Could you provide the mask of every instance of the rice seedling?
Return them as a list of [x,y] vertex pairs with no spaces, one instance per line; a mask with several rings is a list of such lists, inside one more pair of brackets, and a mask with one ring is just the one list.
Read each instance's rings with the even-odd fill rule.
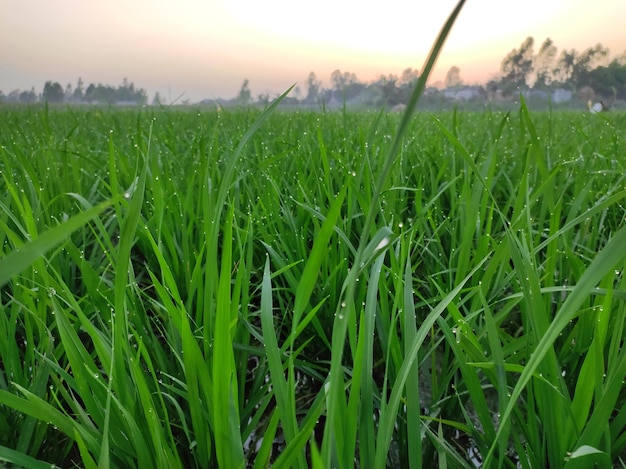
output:
[[626,138],[623,114],[530,113],[521,99],[519,113],[465,112],[412,113],[419,97],[419,87],[405,116],[375,112],[280,112],[277,108],[212,111],[163,108],[145,110],[26,108],[0,108],[0,462],[26,467],[453,467],[608,467],[626,462],[626,352],[624,348],[626,236],[624,220]]

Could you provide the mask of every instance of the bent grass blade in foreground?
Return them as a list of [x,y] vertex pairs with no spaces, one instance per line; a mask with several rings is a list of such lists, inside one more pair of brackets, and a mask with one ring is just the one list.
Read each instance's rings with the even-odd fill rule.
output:
[[[328,381],[328,403],[327,418],[322,447],[322,456],[327,466],[350,467],[354,458],[353,445],[345,444],[346,440],[356,441],[356,435],[347,433],[344,427],[346,421],[357,421],[357,415],[346,415],[343,364],[344,345],[349,328],[352,338],[356,335],[355,289],[361,272],[361,265],[369,261],[365,256],[365,251],[369,241],[369,232],[376,219],[379,199],[400,149],[401,143],[419,99],[425,89],[427,81],[452,27],[465,2],[461,0],[457,4],[437,38],[430,52],[395,135],[391,148],[384,161],[369,206],[363,210],[367,213],[350,273],[344,281],[344,292],[342,301],[337,305],[333,327],[331,362]],[[353,357],[355,361],[360,361],[361,357]]]

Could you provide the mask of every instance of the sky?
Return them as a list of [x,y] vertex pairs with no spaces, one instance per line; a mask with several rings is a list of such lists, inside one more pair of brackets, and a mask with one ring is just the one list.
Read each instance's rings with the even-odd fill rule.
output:
[[[420,69],[441,27],[456,4],[456,0],[155,0],[0,0],[0,90],[6,94],[15,89],[42,91],[47,80],[75,86],[79,76],[85,84],[98,83],[119,86],[124,78],[147,91],[151,100],[157,90],[167,102],[236,97],[245,78],[249,80],[253,98],[261,93],[278,94],[295,83],[305,95],[307,77],[312,70],[325,86],[330,86],[330,74],[337,69],[354,73],[362,82],[371,82],[381,75],[400,74],[407,68]],[[483,83],[499,74],[501,60],[529,36],[535,37],[535,50],[549,36],[559,49],[575,49],[580,52],[599,43],[609,48],[612,58],[626,52],[624,21],[626,17],[626,0],[467,0],[438,61],[431,83],[442,80],[451,66],[459,66],[463,82],[470,84]]]

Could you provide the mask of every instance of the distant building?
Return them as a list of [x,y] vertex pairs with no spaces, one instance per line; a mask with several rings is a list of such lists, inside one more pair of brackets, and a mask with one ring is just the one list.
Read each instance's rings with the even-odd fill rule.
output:
[[546,91],[540,90],[531,89],[527,89],[522,92],[522,94],[525,98],[530,99],[547,99],[549,95]]
[[135,101],[125,100],[119,100],[114,104],[117,106],[121,106],[125,107],[132,106],[136,106],[139,104]]
[[472,99],[477,98],[481,96],[482,92],[481,88],[472,86],[457,88],[449,88],[444,90],[443,94],[446,99],[453,99],[457,101],[468,101]]
[[401,103],[394,105],[390,110],[390,112],[399,113],[401,113],[405,111],[407,106],[405,104]]
[[571,101],[571,100],[573,96],[573,92],[570,90],[565,89],[561,88],[557,88],[559,89],[555,89],[552,93],[551,98],[554,103],[563,103]]

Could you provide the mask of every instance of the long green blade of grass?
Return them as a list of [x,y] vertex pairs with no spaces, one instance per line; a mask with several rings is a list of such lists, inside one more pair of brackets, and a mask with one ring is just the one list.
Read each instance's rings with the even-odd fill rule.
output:
[[12,449],[0,446],[0,461],[15,465],[21,467],[36,469],[52,469],[56,467],[55,465],[41,461],[19,452]]
[[[329,377],[328,408],[328,424],[323,438],[322,454],[327,465],[337,464],[341,467],[348,467],[354,456],[343,453],[340,458],[337,453],[342,451],[343,429],[345,414],[345,399],[342,363],[344,347],[348,324],[354,321],[355,310],[354,293],[361,266],[371,259],[366,259],[364,255],[369,241],[369,232],[375,221],[379,198],[398,154],[412,114],[426,86],[427,81],[453,25],[465,2],[460,0],[439,34],[429,54],[421,74],[416,84],[389,152],[379,173],[372,199],[369,206],[352,268],[344,284],[345,290],[344,300],[337,306],[332,337],[332,353]],[[385,434],[381,442],[391,440],[391,434]],[[377,464],[384,465],[384,461],[377,457]],[[388,448],[388,442],[384,445]]]
[[405,386],[410,375],[419,350],[434,324],[442,314],[459,294],[467,282],[488,259],[485,258],[475,266],[465,279],[460,283],[437,304],[423,321],[410,343],[399,371],[386,407],[381,414],[376,446],[375,467],[384,467],[396,420],[397,413]]
[[224,224],[222,247],[221,270],[219,276],[218,294],[216,308],[214,349],[212,373],[213,381],[213,402],[215,407],[213,427],[215,432],[215,446],[218,460],[221,467],[244,468],[244,463],[241,436],[239,429],[239,415],[236,408],[233,404],[233,400],[237,393],[236,373],[232,346],[231,305],[232,231],[233,208],[232,203],[228,216]]
[[100,204],[73,217],[67,221],[43,233],[33,240],[8,255],[0,261],[0,286],[4,285],[51,249],[68,239],[72,233],[86,224],[116,202],[118,200],[112,199]]
[[571,319],[578,313],[578,308],[588,296],[590,291],[599,283],[606,274],[614,269],[615,265],[623,260],[625,254],[622,247],[626,244],[626,227],[622,227],[611,239],[597,255],[588,267],[569,296],[564,303],[533,352],[513,390],[508,405],[501,415],[501,423],[494,441],[485,460],[485,464],[490,464],[500,437],[506,427],[502,422],[506,423],[510,416],[516,403],[534,372],[553,345],[559,334],[568,324]]

